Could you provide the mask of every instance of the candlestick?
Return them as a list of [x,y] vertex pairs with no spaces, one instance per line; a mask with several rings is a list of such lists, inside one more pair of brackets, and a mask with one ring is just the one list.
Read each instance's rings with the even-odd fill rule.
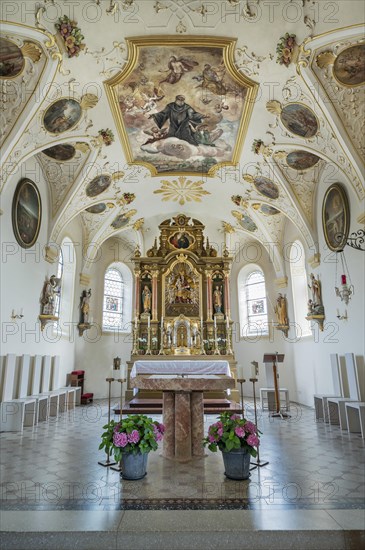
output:
[[252,361],[251,364],[251,378],[256,378],[258,374],[258,363],[256,361]]
[[244,367],[241,365],[237,365],[237,379],[243,379],[244,377]]
[[165,317],[161,316],[161,328],[163,328],[163,324],[164,318]]
[[214,327],[216,330],[217,323],[216,322],[216,318],[214,315]]

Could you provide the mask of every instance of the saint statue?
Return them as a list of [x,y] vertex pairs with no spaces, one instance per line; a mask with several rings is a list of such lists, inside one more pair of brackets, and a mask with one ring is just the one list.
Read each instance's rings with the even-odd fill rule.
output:
[[82,293],[80,301],[81,318],[80,321],[81,324],[86,324],[89,322],[90,302],[91,293],[91,289],[87,290],[89,291],[84,290]]
[[149,289],[147,285],[145,285],[143,290],[142,295],[143,309],[145,313],[149,313],[151,310],[151,292]]
[[216,313],[221,313],[222,305],[222,292],[219,286],[217,284],[213,293],[213,304],[215,312]]
[[276,314],[279,325],[284,326],[288,326],[287,305],[286,300],[286,296],[279,293],[277,298],[276,305],[274,309],[274,310]]
[[309,289],[311,289],[313,306],[315,306],[322,305],[321,290],[321,285],[319,280],[315,278],[314,274],[312,272],[310,275],[310,283],[308,286]]

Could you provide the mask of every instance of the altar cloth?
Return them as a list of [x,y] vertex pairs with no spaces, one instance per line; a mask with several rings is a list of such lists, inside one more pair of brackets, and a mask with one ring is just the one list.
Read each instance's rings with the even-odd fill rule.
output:
[[225,375],[230,377],[231,373],[228,361],[222,360],[203,361],[185,360],[176,361],[172,360],[150,361],[140,360],[135,362],[131,371],[130,377],[133,378],[141,374],[160,374],[164,375],[173,374],[182,375],[180,374],[213,375]]

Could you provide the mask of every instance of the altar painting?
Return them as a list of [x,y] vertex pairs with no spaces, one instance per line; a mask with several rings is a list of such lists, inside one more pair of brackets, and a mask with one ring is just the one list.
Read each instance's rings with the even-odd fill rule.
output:
[[200,276],[188,262],[180,262],[174,264],[165,277],[164,282],[165,310],[165,315],[173,317],[183,314],[190,317],[199,317],[200,289]]
[[234,40],[226,38],[200,37],[153,37],[128,39],[130,58],[124,71],[106,83],[107,92],[127,159],[131,164],[142,164],[149,168],[152,174],[204,174],[212,175],[221,163],[234,164],[238,161],[258,85],[236,70],[233,61]]

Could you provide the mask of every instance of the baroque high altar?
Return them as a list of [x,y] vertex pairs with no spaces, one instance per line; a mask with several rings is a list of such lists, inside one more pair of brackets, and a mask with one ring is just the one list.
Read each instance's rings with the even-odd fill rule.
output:
[[235,361],[232,346],[232,322],[230,316],[230,298],[229,277],[232,259],[226,250],[220,258],[215,249],[203,235],[204,225],[199,221],[181,214],[173,218],[166,220],[159,225],[160,235],[158,244],[156,237],[153,247],[148,250],[146,257],[142,257],[138,248],[135,252],[133,260],[135,267],[135,291],[133,343],[132,359],[136,360],[146,355],[173,356],[177,358],[196,358],[208,355],[224,356],[231,363]]

